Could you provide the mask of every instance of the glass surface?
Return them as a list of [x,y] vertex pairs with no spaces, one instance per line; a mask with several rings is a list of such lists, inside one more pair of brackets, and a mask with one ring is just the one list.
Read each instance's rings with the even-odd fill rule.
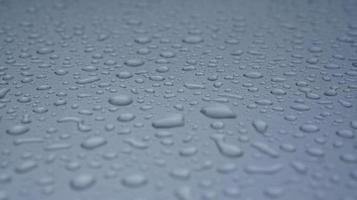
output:
[[357,1],[349,0],[150,0],[145,1],[73,0],[52,1],[40,0],[0,0],[0,200],[232,200],[357,200]]

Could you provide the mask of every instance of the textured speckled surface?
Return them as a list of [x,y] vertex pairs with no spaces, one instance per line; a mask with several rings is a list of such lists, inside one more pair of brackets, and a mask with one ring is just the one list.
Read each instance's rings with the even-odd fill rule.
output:
[[114,1],[74,0],[55,1],[35,0],[0,0],[0,200],[64,200],[227,200],[231,199],[252,200],[272,199],[293,200],[357,200],[357,100],[357,1],[273,0],[235,1],[191,0]]

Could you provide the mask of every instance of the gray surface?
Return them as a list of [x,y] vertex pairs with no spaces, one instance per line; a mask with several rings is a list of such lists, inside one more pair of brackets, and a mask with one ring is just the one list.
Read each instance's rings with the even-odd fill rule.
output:
[[357,200],[357,145],[356,141],[357,123],[356,101],[357,93],[357,58],[356,54],[357,22],[357,1],[304,1],[263,0],[259,1],[95,1],[75,0],[60,1],[0,0],[0,199],[59,199],[142,200],[237,199],[248,200],[277,199],[296,200],[300,199]]

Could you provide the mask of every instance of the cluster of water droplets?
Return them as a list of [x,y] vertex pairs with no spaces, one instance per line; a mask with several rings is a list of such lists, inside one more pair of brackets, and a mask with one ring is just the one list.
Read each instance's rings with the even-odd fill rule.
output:
[[357,31],[356,2],[352,1],[222,1],[104,1],[16,1],[2,0],[0,4],[0,200],[25,199],[119,199],[138,200],[161,199],[194,200],[237,199],[328,199],[354,200],[357,195],[357,104]]

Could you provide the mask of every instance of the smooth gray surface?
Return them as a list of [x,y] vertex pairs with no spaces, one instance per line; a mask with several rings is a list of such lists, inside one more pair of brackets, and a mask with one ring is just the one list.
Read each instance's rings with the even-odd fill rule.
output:
[[280,0],[242,1],[184,0],[122,1],[66,0],[62,1],[0,0],[0,200],[76,199],[91,200],[227,200],[231,199],[254,200],[273,199],[296,200],[357,200],[357,114],[356,110],[357,84],[357,1],[319,0],[286,1]]

